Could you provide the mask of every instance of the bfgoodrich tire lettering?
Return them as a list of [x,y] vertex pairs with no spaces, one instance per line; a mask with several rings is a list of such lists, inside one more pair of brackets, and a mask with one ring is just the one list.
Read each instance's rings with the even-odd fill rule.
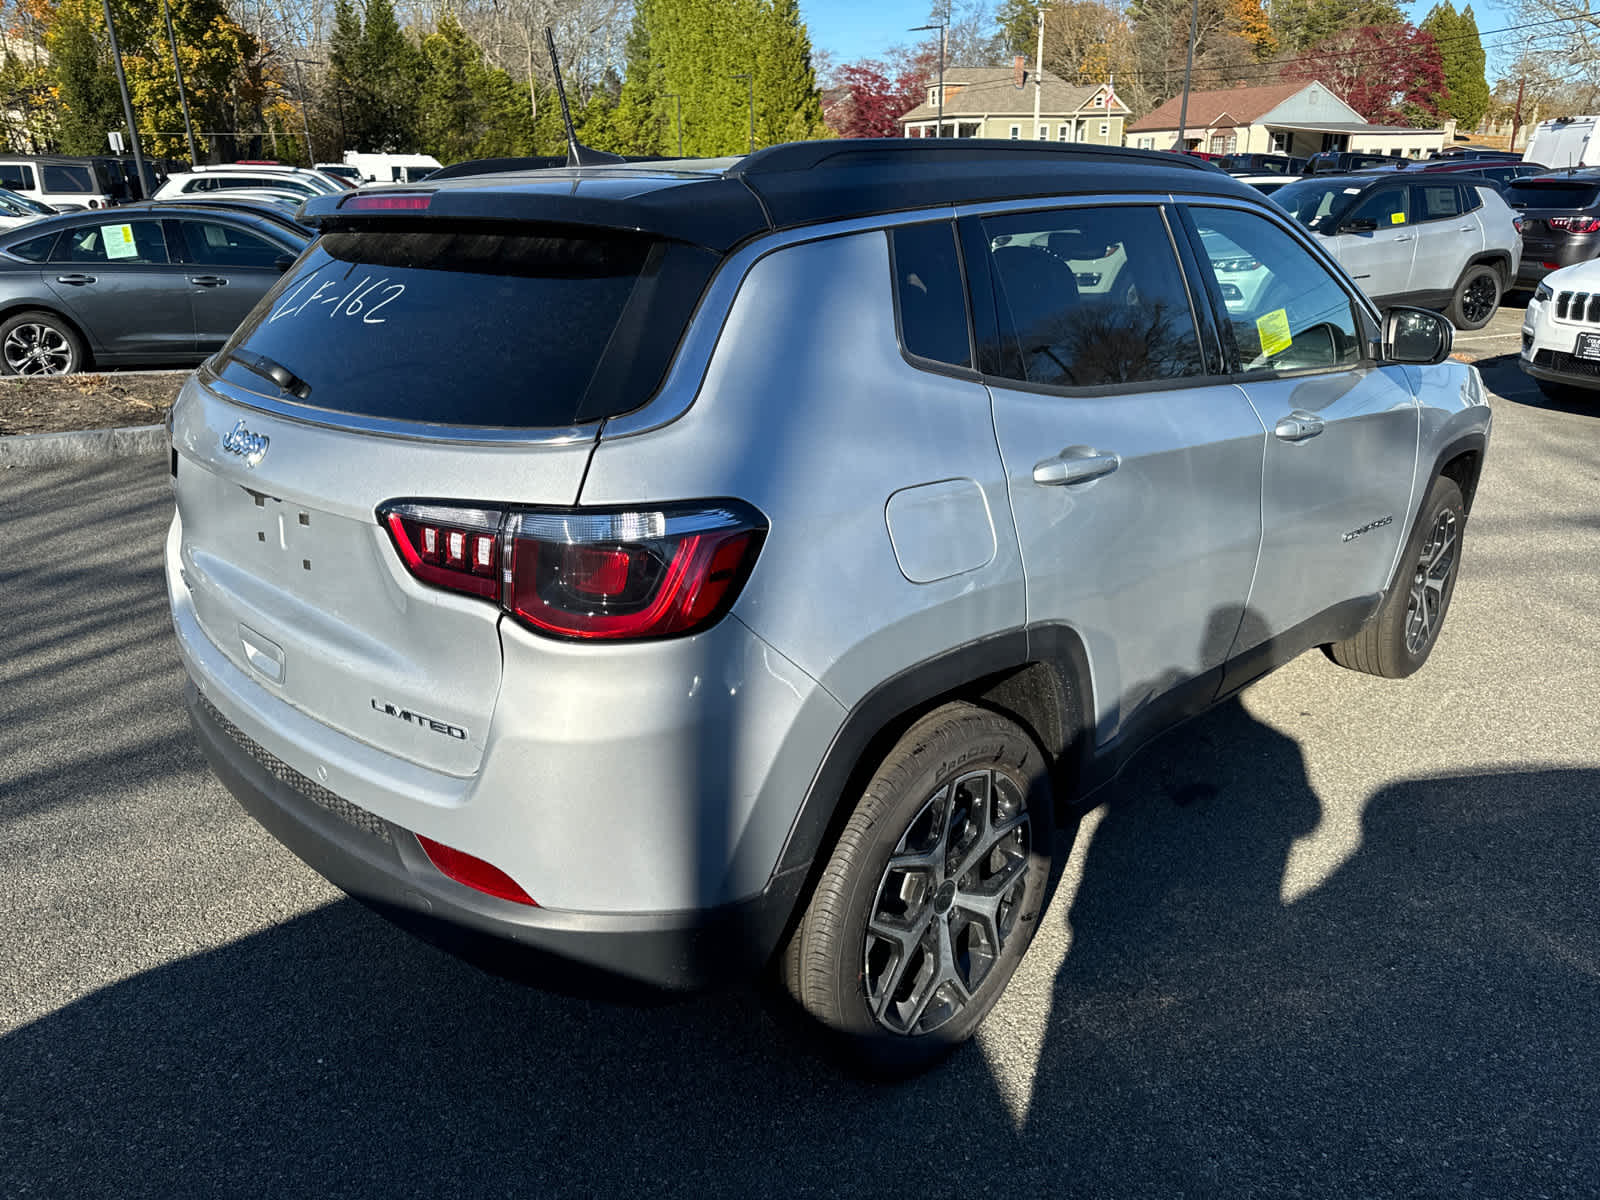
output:
[[1376,614],[1357,635],[1324,648],[1334,662],[1351,669],[1390,678],[1403,678],[1417,671],[1428,659],[1445,617],[1459,570],[1465,515],[1462,494],[1454,480],[1441,475],[1433,480],[1406,546],[1391,589]]
[[1001,994],[1030,942],[1046,900],[1053,838],[1052,804],[1044,760],[1030,737],[1013,722],[970,704],[942,706],[912,727],[884,758],[855,807],[785,952],[783,967],[788,992],[860,1070],[886,1076],[908,1074],[931,1065],[972,1034]]

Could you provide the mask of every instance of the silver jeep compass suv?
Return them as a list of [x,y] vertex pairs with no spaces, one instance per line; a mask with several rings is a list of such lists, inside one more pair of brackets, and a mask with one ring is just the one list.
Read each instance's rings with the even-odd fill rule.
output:
[[604,972],[671,989],[771,966],[806,1012],[872,1068],[914,1070],[971,1034],[1013,975],[1047,900],[1055,814],[1107,779],[1144,739],[1312,646],[1354,669],[1405,677],[1428,658],[1450,599],[1491,420],[1476,370],[1448,360],[1449,324],[1417,309],[1379,315],[1313,237],[1243,184],[1174,155],[1023,143],[871,141],[781,145],[740,159],[574,168],[478,176],[308,201],[323,234],[183,391],[172,421],[177,513],[167,545],[168,584],[196,732],[218,774],[271,833],[355,897],[482,962]]

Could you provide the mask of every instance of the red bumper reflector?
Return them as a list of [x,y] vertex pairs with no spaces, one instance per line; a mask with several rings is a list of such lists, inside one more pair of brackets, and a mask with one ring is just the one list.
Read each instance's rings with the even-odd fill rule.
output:
[[501,899],[536,907],[537,903],[506,873],[477,857],[444,845],[418,834],[418,840],[431,863],[444,875],[470,888]]

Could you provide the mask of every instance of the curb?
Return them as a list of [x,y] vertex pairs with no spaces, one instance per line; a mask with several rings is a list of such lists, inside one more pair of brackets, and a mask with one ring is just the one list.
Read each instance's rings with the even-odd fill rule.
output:
[[108,460],[146,455],[160,455],[168,446],[168,436],[164,425],[153,425],[43,434],[23,434],[0,437],[0,469]]

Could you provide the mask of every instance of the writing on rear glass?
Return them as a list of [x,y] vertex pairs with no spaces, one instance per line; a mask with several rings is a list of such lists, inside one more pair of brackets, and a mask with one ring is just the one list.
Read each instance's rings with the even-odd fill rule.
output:
[[343,280],[325,280],[307,294],[312,277],[303,280],[282,299],[268,318],[269,324],[283,318],[295,317],[308,312],[313,315],[325,315],[330,319],[341,317],[360,320],[364,324],[384,324],[388,318],[378,316],[378,312],[405,293],[405,284],[366,275],[353,285],[346,287]]

